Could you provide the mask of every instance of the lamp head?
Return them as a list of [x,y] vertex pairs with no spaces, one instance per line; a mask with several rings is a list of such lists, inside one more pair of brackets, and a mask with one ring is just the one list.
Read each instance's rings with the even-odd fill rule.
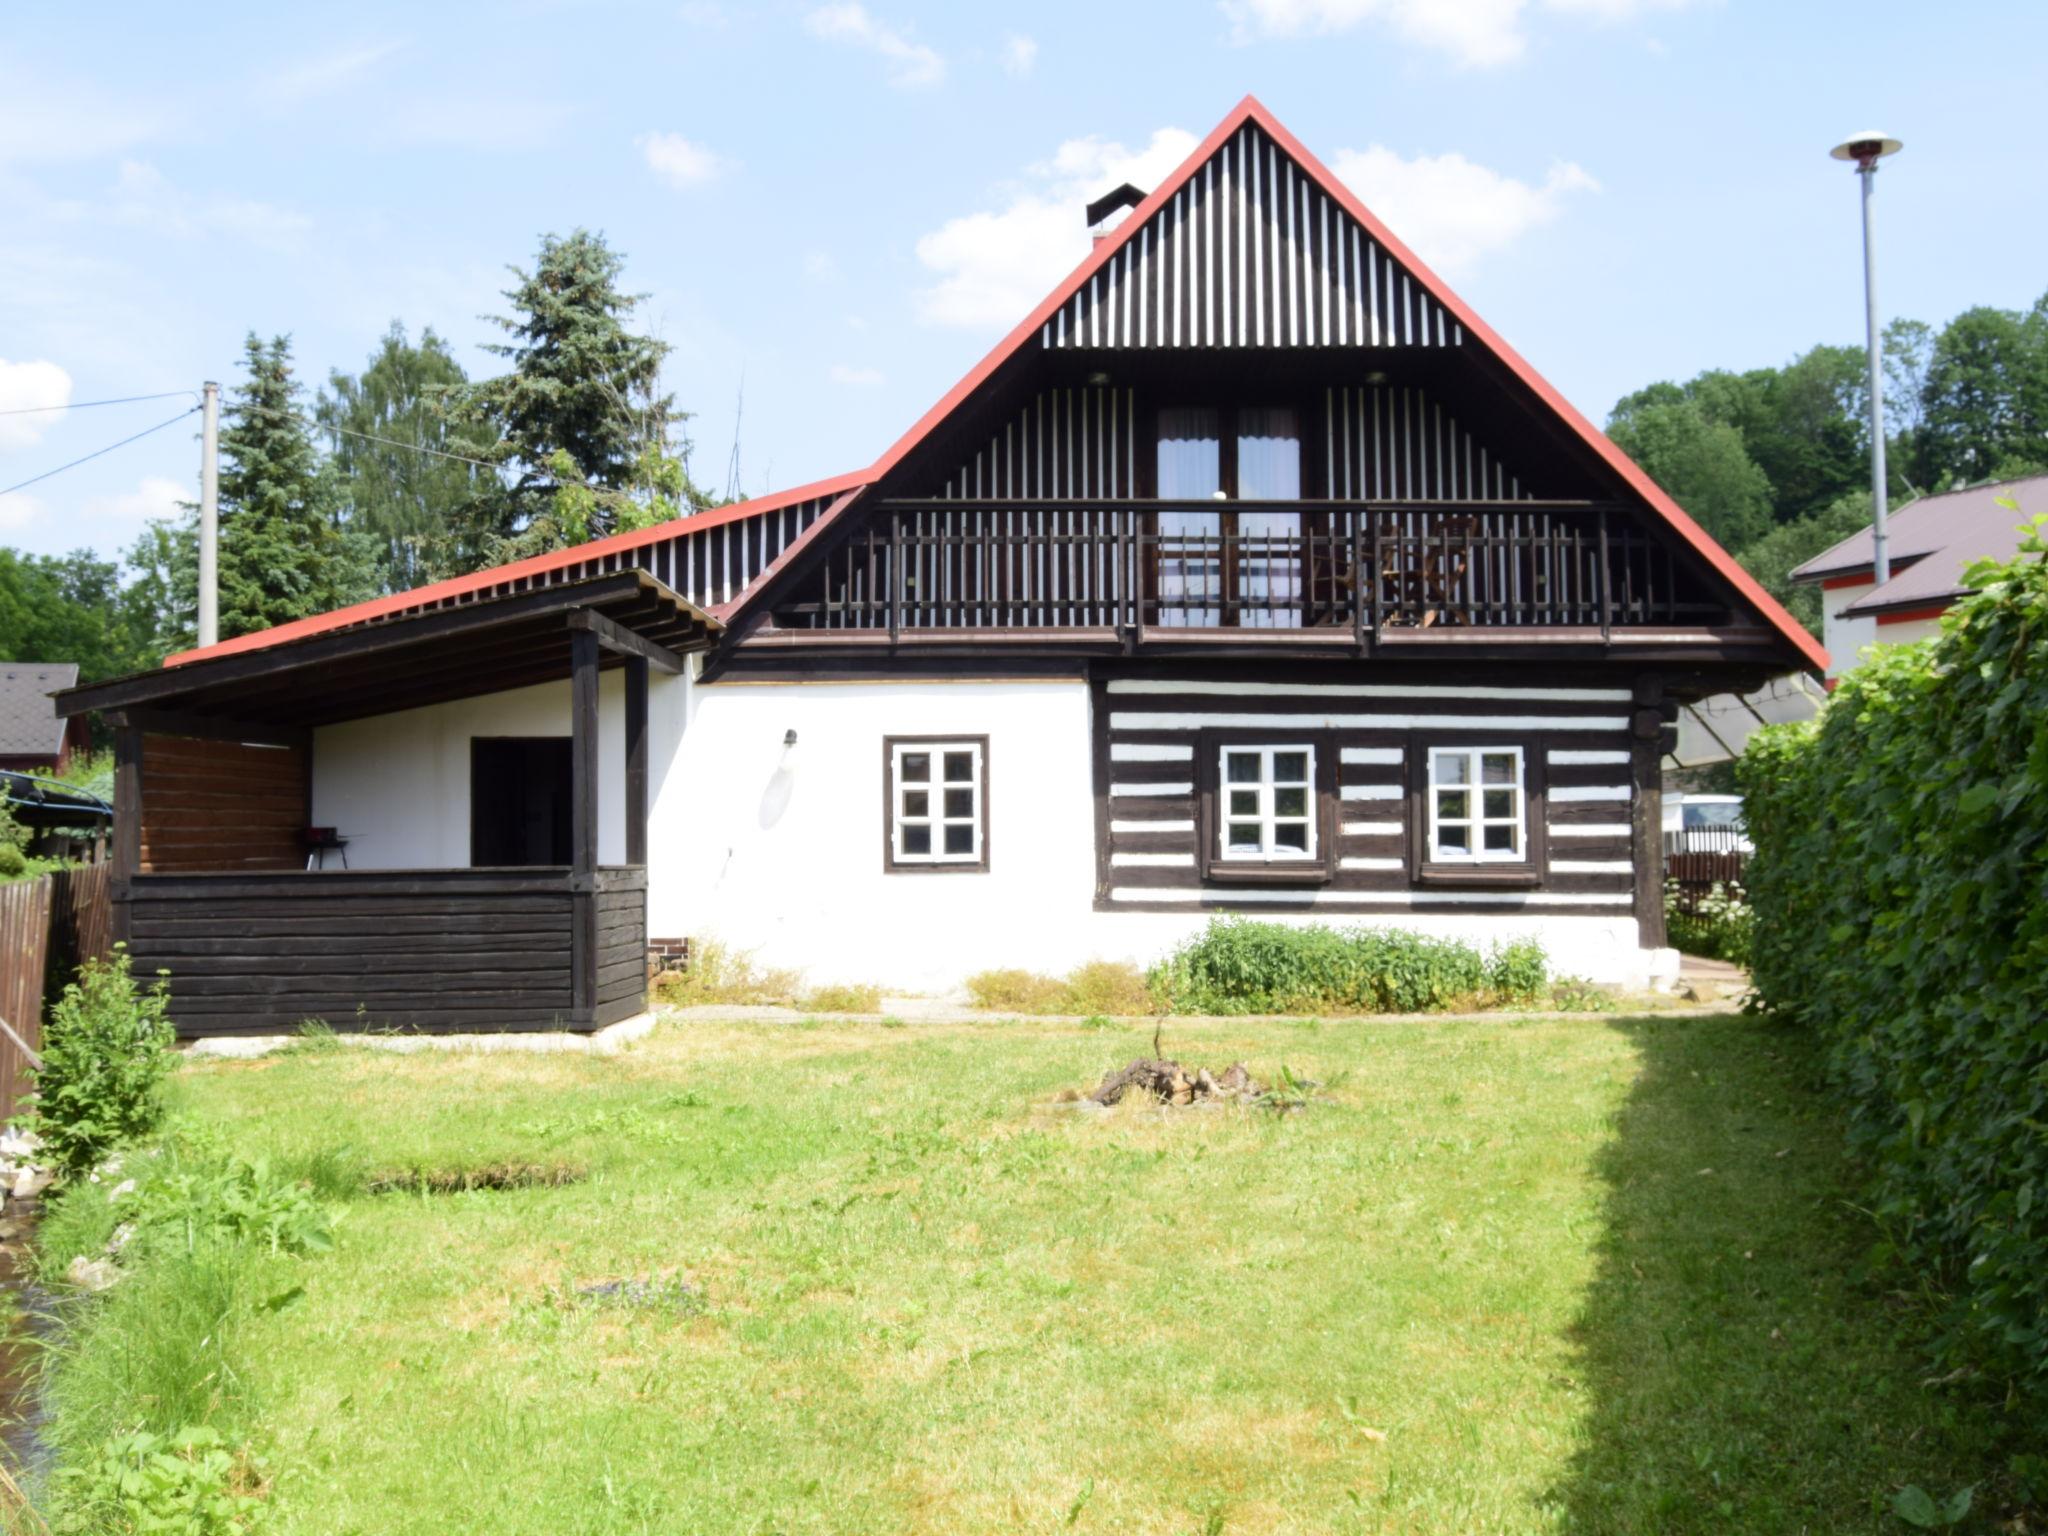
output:
[[1861,170],[1873,167],[1879,159],[1895,154],[1904,147],[1901,141],[1874,130],[1869,130],[1851,135],[1830,151],[1832,157],[1838,160],[1855,162]]

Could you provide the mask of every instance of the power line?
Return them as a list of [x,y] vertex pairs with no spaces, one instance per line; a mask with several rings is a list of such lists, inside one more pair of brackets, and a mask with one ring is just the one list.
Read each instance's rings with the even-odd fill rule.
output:
[[166,392],[45,406],[0,409],[0,416],[54,412],[156,400],[184,396],[196,396],[197,392],[190,390],[178,390]]
[[0,496],[9,495],[69,470],[173,425],[200,410],[200,406],[194,406],[173,417],[86,455],[14,485],[0,490]]
[[314,432],[338,434],[494,471],[501,467],[489,462],[416,443],[411,443],[309,419],[302,413],[243,403],[229,409],[297,420]]

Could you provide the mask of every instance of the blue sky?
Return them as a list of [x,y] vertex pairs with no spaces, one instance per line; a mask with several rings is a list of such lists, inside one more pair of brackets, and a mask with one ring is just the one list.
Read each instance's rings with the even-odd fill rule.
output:
[[[1080,204],[1121,179],[1151,185],[1247,91],[1254,92],[1575,403],[1599,420],[1620,393],[1656,378],[1781,362],[1814,342],[1861,339],[1855,177],[1824,152],[1849,131],[1876,126],[1908,141],[1880,178],[1884,310],[1938,321],[1975,302],[2024,307],[2048,288],[2048,216],[2031,98],[2009,66],[2048,49],[2048,7],[2034,3],[1842,4],[1784,0],[1323,0],[943,6],[908,0],[509,2],[488,6],[6,6],[0,13],[0,409],[232,382],[244,332],[291,332],[305,379],[360,366],[390,320],[437,328],[479,374],[507,263],[527,263],[542,231],[600,228],[625,255],[648,325],[675,345],[667,382],[695,419],[697,477],[722,489],[743,379],[742,489],[754,494],[868,464],[1086,251]],[[182,424],[0,502],[0,541],[31,550],[118,549],[197,482],[197,442]],[[1,487],[171,416],[177,400],[0,420]]]

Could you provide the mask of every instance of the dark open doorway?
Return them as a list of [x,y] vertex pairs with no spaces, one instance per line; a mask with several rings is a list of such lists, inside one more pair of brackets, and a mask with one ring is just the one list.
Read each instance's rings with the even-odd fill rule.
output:
[[471,863],[473,867],[567,865],[571,864],[571,740],[567,737],[473,738],[471,768]]

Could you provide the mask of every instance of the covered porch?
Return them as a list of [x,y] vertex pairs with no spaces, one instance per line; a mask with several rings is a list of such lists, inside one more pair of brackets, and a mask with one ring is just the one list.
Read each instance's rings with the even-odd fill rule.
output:
[[[166,970],[180,1036],[284,1032],[312,1019],[337,1030],[461,1032],[601,1028],[645,1008],[650,672],[681,674],[721,626],[644,572],[632,570],[199,659],[61,694],[62,713],[105,712],[115,731],[116,773],[112,859],[114,927],[140,977]],[[566,685],[564,750],[566,808],[535,835],[508,837],[472,805],[471,860],[461,866],[423,846],[416,868],[385,853],[377,868],[345,868],[347,828],[314,827],[315,758],[324,728],[463,701]],[[600,676],[621,673],[613,703],[623,727],[616,784],[601,784]],[[458,814],[438,782],[410,782],[402,769],[385,792],[416,797],[431,818]],[[620,796],[610,835],[622,857],[600,864],[600,806],[614,793]]]

